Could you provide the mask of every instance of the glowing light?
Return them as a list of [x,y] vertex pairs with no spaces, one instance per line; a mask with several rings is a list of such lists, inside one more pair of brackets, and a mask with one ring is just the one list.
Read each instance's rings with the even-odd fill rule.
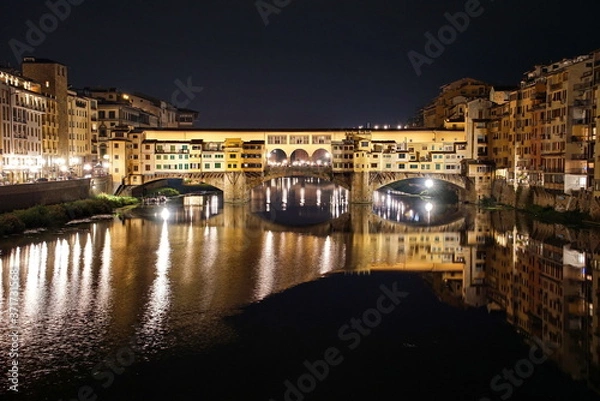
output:
[[433,208],[433,204],[429,202],[428,201],[425,205],[425,208],[427,212],[431,212]]
[[425,186],[428,188],[432,188],[433,186],[433,181],[431,179],[427,179],[425,182]]
[[161,212],[161,218],[165,221],[169,219],[170,215],[170,211],[166,208],[164,208]]

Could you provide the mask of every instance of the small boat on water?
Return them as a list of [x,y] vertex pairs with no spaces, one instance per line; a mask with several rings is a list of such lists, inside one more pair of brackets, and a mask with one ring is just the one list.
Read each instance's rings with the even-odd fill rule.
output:
[[157,196],[155,197],[151,197],[143,198],[143,204],[147,205],[162,204],[166,203],[168,199],[166,196]]

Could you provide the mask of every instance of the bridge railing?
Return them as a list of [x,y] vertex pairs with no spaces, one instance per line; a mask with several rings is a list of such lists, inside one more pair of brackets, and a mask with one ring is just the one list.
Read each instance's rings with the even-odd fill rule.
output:
[[300,175],[307,174],[328,175],[332,173],[332,168],[329,166],[266,166],[264,170],[265,175]]

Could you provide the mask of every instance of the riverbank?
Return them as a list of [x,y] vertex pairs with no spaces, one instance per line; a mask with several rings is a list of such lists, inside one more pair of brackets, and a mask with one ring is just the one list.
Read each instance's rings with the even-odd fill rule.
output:
[[53,228],[63,226],[72,221],[87,219],[99,215],[113,214],[115,210],[126,206],[138,204],[140,200],[130,197],[120,197],[108,195],[99,195],[93,198],[46,206],[40,205],[25,209],[15,210],[11,212],[0,214],[0,236],[3,236],[23,233],[27,230],[32,230],[48,228]]
[[490,199],[486,199],[477,206],[483,210],[492,211],[511,210],[528,215],[532,220],[548,224],[556,224],[568,227],[600,226],[600,222],[594,222],[588,214],[578,211],[558,211],[553,208],[548,206],[528,205],[524,208],[515,208],[514,206],[497,203]]

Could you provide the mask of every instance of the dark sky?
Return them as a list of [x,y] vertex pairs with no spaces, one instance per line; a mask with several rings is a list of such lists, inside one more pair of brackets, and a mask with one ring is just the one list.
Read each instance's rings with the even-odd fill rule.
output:
[[517,85],[523,73],[535,65],[587,53],[600,47],[600,2],[593,0],[481,0],[481,15],[470,18],[469,26],[457,35],[429,65],[424,65],[419,77],[408,58],[410,50],[425,54],[426,31],[438,36],[438,30],[448,23],[444,14],[465,11],[465,1],[445,0],[264,0],[268,4],[289,4],[268,17],[269,23],[266,27],[253,0],[82,0],[75,0],[69,15],[53,27],[46,2],[41,0],[3,0],[0,9],[0,61],[18,65],[10,44],[18,41],[27,46],[28,19],[38,28],[41,20],[46,20],[48,33],[25,54],[56,60],[68,65],[70,82],[74,87],[103,85],[142,92],[168,100],[182,83],[190,82],[195,88],[189,99],[179,92],[179,103],[200,111],[199,127],[262,127],[351,127],[366,124],[401,124],[437,94],[440,86],[466,76],[502,85]]

